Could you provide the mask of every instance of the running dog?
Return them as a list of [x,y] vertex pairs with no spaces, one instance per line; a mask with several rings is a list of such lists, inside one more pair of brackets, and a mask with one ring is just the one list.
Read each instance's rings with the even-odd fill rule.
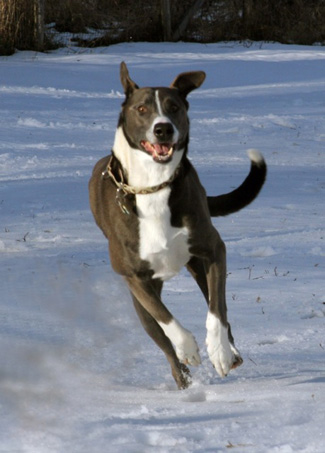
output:
[[122,61],[120,71],[121,81],[125,95],[117,127],[112,153],[98,162],[94,168],[89,184],[90,206],[96,222],[108,240],[111,264],[114,270],[123,276],[130,290],[135,308],[145,330],[165,354],[177,385],[181,389],[187,388],[191,381],[188,365],[197,366],[201,362],[198,345],[192,333],[183,327],[166,307],[160,297],[164,281],[174,276],[185,266],[197,282],[208,305],[206,324],[207,333],[206,342],[209,357],[218,374],[223,377],[243,362],[239,352],[236,348],[228,320],[225,294],[226,276],[226,251],[224,243],[211,222],[211,217],[228,215],[243,208],[255,199],[263,185],[266,177],[266,164],[261,154],[253,149],[249,153],[251,164],[250,172],[242,184],[230,193],[213,197],[207,195],[199,180],[197,173],[187,157],[189,138],[189,124],[187,95],[193,90],[199,88],[205,79],[205,73],[201,71],[186,72],[178,75],[169,87],[150,87],[140,88],[130,77],[126,64]]

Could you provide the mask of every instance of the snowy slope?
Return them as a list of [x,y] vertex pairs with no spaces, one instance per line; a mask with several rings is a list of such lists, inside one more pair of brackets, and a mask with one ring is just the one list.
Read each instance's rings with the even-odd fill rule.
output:
[[[93,50],[63,49],[47,54],[21,52],[0,60],[0,350],[0,451],[33,453],[218,452],[289,452],[320,453],[325,451],[325,329],[324,242],[325,48],[259,44],[246,47],[237,43],[201,45],[200,44],[124,44]],[[246,149],[260,148],[269,165],[268,181],[257,201],[238,214],[214,221],[228,248],[228,308],[235,338],[245,363],[224,380],[218,378],[208,359],[204,344],[206,308],[199,290],[185,271],[165,284],[164,301],[182,324],[196,334],[204,364],[192,369],[193,385],[185,391],[177,391],[164,357],[140,327],[125,287],[109,266],[106,241],[92,219],[88,206],[87,183],[94,163],[110,151],[122,98],[118,70],[121,59],[128,63],[132,77],[141,85],[168,85],[179,72],[203,68],[208,75],[204,86],[190,96],[191,137],[190,156],[209,194],[223,193],[238,185],[249,171]]]

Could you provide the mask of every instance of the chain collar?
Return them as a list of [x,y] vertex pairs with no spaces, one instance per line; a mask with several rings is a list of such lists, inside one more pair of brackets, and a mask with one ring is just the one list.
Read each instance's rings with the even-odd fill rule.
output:
[[180,163],[170,178],[166,181],[158,185],[150,187],[144,188],[137,188],[129,185],[124,182],[124,176],[122,170],[119,170],[120,183],[117,180],[112,171],[111,163],[114,156],[112,155],[109,160],[106,169],[102,173],[102,178],[108,177],[112,180],[117,187],[117,191],[122,191],[125,195],[132,194],[132,195],[145,194],[150,194],[155,193],[163,189],[169,185],[175,180],[178,175],[180,171]]

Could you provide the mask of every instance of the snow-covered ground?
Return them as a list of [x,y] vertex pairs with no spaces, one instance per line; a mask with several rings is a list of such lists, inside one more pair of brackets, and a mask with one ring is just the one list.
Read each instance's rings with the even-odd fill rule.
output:
[[[93,50],[62,49],[48,54],[20,52],[11,57],[0,57],[0,376],[0,452],[59,453],[227,452],[323,453],[325,449],[325,291],[324,279],[325,99],[325,48],[259,44],[246,47],[237,43],[204,45],[181,44],[124,44]],[[122,98],[119,77],[119,61],[126,60],[133,78],[141,85],[168,85],[179,72],[200,68],[207,72],[206,84],[190,96],[191,137],[190,156],[209,194],[227,192],[244,180],[250,166],[245,150],[256,147],[264,154],[269,167],[268,180],[257,201],[240,213],[214,221],[228,248],[228,299],[229,315],[237,345],[245,363],[223,380],[219,379],[208,359],[204,344],[206,307],[198,288],[185,271],[165,285],[164,300],[183,325],[196,334],[204,364],[192,369],[193,385],[185,391],[177,391],[165,359],[140,326],[123,281],[110,269],[106,240],[95,225],[88,207],[87,183],[95,162],[110,151]]]

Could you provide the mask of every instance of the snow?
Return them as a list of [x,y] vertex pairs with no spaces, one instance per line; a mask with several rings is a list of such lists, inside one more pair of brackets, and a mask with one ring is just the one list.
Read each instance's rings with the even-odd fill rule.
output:
[[[325,48],[256,43],[248,47],[238,43],[200,44],[138,43],[95,49],[60,49],[50,53],[18,52],[12,57],[0,57],[0,272],[0,355],[0,451],[32,453],[81,452],[227,452],[318,453],[325,451],[324,409],[325,405],[324,169],[325,105]],[[269,164],[268,180],[257,201],[241,212],[213,221],[227,244],[228,258],[227,294],[230,323],[245,363],[226,378],[220,380],[209,361],[204,340],[207,308],[195,283],[185,271],[165,284],[164,300],[179,321],[197,337],[203,365],[192,369],[193,385],[185,391],[177,391],[166,360],[140,326],[123,282],[110,268],[106,241],[94,223],[88,205],[87,183],[96,160],[110,152],[123,95],[118,75],[120,60],[125,60],[135,81],[141,85],[168,85],[180,71],[203,69],[208,74],[205,84],[190,96],[191,137],[190,156],[209,194],[226,193],[241,182],[250,168],[246,150],[253,148],[261,151]]]

